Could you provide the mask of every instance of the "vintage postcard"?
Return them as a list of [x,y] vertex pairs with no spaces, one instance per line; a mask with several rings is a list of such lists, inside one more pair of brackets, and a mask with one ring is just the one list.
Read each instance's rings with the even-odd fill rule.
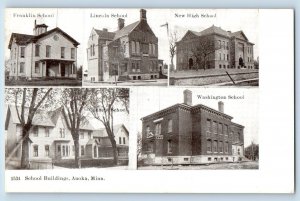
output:
[[218,9],[88,8],[5,8],[5,49],[3,57],[5,75],[3,133],[5,160],[5,192],[61,192],[104,193],[294,193],[294,12],[290,9]]

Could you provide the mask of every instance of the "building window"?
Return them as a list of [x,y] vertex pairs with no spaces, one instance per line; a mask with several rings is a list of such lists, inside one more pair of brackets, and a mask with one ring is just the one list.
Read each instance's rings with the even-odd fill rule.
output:
[[222,125],[224,126],[223,131],[224,131],[224,135],[227,136],[228,136],[228,125],[224,125],[226,124]]
[[150,133],[150,127],[148,125],[146,128],[146,135],[148,136]]
[[213,126],[212,124],[213,129],[213,133],[216,134],[217,134],[217,122],[215,121],[213,121]]
[[93,46],[91,44],[90,49],[90,56],[93,56]]
[[207,129],[207,133],[206,131],[207,135],[209,135],[211,134],[212,125],[211,127],[211,120],[209,119],[207,119],[206,123]]
[[25,57],[25,47],[20,47],[20,57],[23,58]]
[[152,54],[152,44],[150,42],[149,47],[149,54]]
[[135,41],[131,41],[132,51],[133,54],[137,53],[134,51],[136,50],[135,45]]
[[24,73],[24,70],[25,62],[20,62],[20,73]]
[[84,139],[84,132],[80,132],[80,139]]
[[132,63],[132,72],[135,72],[136,71],[135,67],[135,63]]
[[221,48],[221,42],[222,41],[218,40],[218,48],[222,49]]
[[88,139],[91,139],[92,138],[92,134],[90,130],[88,133]]
[[119,144],[122,144],[122,140],[120,136],[119,139]]
[[75,48],[71,48],[71,59],[75,59]]
[[220,122],[218,125],[218,131],[221,136],[223,133],[223,126]]
[[40,72],[39,62],[35,62],[35,73],[37,74],[41,73]]
[[155,126],[155,133],[156,135],[160,135],[161,133],[161,124],[159,123],[158,122]]
[[153,45],[152,50],[154,52],[152,52],[154,56],[156,52],[156,48],[155,44],[151,44]]
[[94,158],[98,157],[97,156],[97,146],[94,146]]
[[33,128],[33,135],[34,137],[38,137],[38,127],[36,126],[34,127]]
[[238,155],[240,155],[240,149],[238,147]]
[[45,137],[49,137],[49,128],[45,127]]
[[218,149],[219,147],[219,153],[223,153],[223,142],[219,142]]
[[[95,56],[95,45],[94,44],[92,45],[92,56]],[[74,49],[74,55],[73,58],[71,57],[73,59],[75,58],[75,49],[74,48],[71,48],[71,50]],[[71,55],[73,55],[71,54]],[[72,52],[71,52],[72,53]]]
[[169,119],[168,122],[168,133],[172,132],[173,123],[171,122],[173,122],[172,119]]
[[124,136],[123,139],[123,144],[126,144],[126,141]]
[[140,72],[140,67],[139,63],[136,63],[136,72]]
[[65,58],[65,47],[61,47],[61,58]]
[[222,67],[221,63],[219,66],[220,70]]
[[216,153],[217,153],[218,149],[217,151],[217,141],[213,141],[213,152]]
[[225,54],[223,54],[223,60],[225,60]]
[[45,156],[48,157],[49,155],[49,145],[45,145]]
[[60,128],[60,138],[65,138],[65,128]]
[[223,47],[225,50],[225,41],[223,41]]
[[227,41],[226,46],[227,51],[229,48],[229,43]]
[[136,42],[135,47],[136,47],[136,51],[134,51],[138,54],[140,54],[140,46],[139,42]]
[[38,145],[34,145],[33,148],[33,155],[34,157],[38,157]]
[[225,142],[224,152],[227,153],[228,153],[229,147],[228,146],[228,142]]
[[169,154],[172,153],[172,142],[173,141],[169,140],[167,142],[167,151]]
[[148,142],[150,143],[146,144],[146,145],[147,150],[146,148],[147,152],[153,152],[153,142]]
[[211,157],[208,157],[208,161],[211,161]]
[[85,146],[81,145],[81,155],[82,157],[85,153],[84,147]]
[[210,153],[212,150],[212,144],[211,140],[207,140],[207,153]]
[[51,57],[51,46],[47,45],[46,48],[46,56],[47,58]]
[[35,45],[35,56],[40,56],[40,45]]
[[227,61],[229,61],[229,54],[227,54]]
[[222,60],[222,56],[220,52],[219,55],[219,60]]

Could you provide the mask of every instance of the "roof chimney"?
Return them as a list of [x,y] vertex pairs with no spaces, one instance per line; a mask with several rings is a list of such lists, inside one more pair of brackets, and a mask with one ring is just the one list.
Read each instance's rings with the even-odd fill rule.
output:
[[125,20],[121,18],[119,18],[118,21],[118,30],[120,30],[124,27],[125,23]]
[[192,106],[192,91],[186,89],[183,93],[184,93],[184,104],[191,106]]
[[224,113],[224,103],[221,101],[219,101],[218,104],[218,108],[219,112]]
[[147,20],[146,14],[146,10],[144,9],[140,9],[140,20]]

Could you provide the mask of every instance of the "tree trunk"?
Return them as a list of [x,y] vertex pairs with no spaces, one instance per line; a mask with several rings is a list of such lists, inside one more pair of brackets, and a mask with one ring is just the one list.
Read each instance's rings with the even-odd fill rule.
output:
[[79,140],[77,139],[78,140],[74,140],[75,155],[75,167],[77,168],[81,168],[81,163],[79,159]]
[[113,159],[113,164],[116,165],[118,164],[118,153],[116,144],[115,139],[113,144],[112,142],[113,153],[114,161]]
[[29,135],[26,134],[30,131],[26,129],[23,128],[22,135],[23,137],[22,142],[22,146],[21,150],[22,148],[21,163],[21,169],[28,169],[29,167],[29,143],[28,145],[29,141]]

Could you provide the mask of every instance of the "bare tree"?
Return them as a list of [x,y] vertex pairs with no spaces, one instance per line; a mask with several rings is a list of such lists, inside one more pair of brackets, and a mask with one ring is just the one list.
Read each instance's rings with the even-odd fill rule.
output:
[[175,29],[173,32],[169,34],[169,50],[171,62],[171,70],[174,70],[174,58],[176,54],[177,49],[178,35],[177,31]]
[[210,36],[202,36],[196,41],[194,46],[192,47],[191,52],[196,61],[196,70],[200,69],[198,68],[202,68],[205,70],[207,67],[207,62],[209,58],[208,57],[217,50],[221,48],[221,45],[216,43]]
[[18,88],[13,89],[7,89],[5,95],[6,93],[6,102],[9,104],[14,104],[18,119],[20,123],[22,129],[21,136],[21,150],[22,148],[21,155],[21,169],[25,169],[29,167],[29,134],[33,124],[34,117],[39,113],[41,108],[48,108],[50,103],[45,99],[52,101],[50,94],[53,88],[44,89],[46,88],[30,88],[32,89],[24,88],[22,89]]
[[121,88],[109,88],[107,89],[103,88],[98,89],[92,89],[91,95],[89,100],[88,109],[91,113],[93,117],[100,121],[104,126],[111,143],[113,151],[114,163],[117,166],[118,158],[117,149],[114,132],[113,128],[114,122],[114,111],[117,107],[119,109],[124,107],[128,114],[129,111],[129,89]]
[[85,88],[86,89],[78,88],[67,88],[62,91],[62,105],[64,106],[63,113],[64,117],[66,120],[67,125],[70,130],[74,143],[75,153],[75,166],[80,169],[79,150],[79,142],[80,128],[88,121],[85,117],[84,111],[86,108],[88,97],[88,95],[89,89]]

